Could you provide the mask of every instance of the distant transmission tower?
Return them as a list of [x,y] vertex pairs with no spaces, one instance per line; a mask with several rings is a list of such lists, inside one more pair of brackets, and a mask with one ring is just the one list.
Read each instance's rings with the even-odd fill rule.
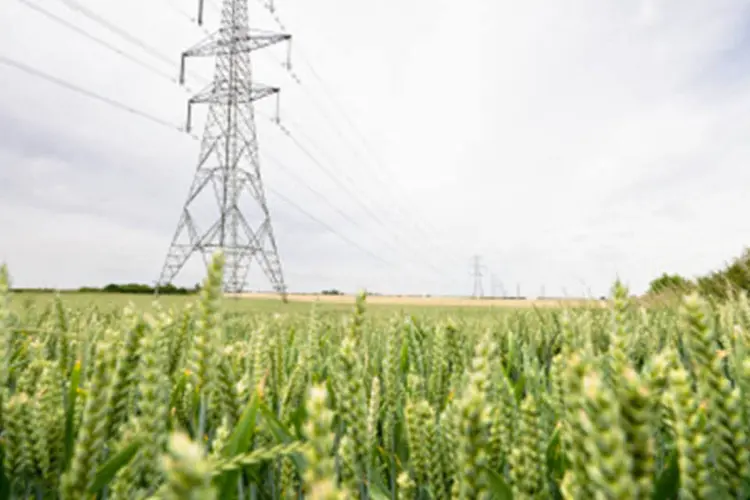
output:
[[[234,293],[243,291],[251,262],[255,258],[276,291],[286,300],[286,288],[261,176],[253,101],[276,94],[278,100],[278,88],[253,83],[250,52],[292,39],[290,34],[250,31],[247,0],[224,0],[221,11],[221,25],[218,31],[182,54],[180,82],[184,84],[185,62],[188,57],[216,57],[214,81],[188,101],[187,132],[191,129],[192,104],[206,103],[210,105],[197,168],[156,288],[171,283],[192,255],[200,252],[205,263],[214,251],[222,250],[226,258],[224,285],[225,292]],[[204,0],[199,0],[198,25],[202,24]],[[197,221],[201,216],[206,219],[202,232]]]
[[473,298],[481,298],[484,296],[482,280],[483,275],[484,267],[481,263],[481,257],[477,255],[473,259],[473,264],[472,275],[474,280]]

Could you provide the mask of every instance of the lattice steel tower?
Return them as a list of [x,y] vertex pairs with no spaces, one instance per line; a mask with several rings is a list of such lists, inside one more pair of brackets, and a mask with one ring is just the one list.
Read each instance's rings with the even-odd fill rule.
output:
[[481,258],[478,254],[473,257],[473,263],[472,276],[474,280],[474,287],[472,296],[475,298],[483,298],[484,294],[482,280],[484,272],[486,268],[482,265]]
[[[200,253],[205,263],[216,250],[222,250],[226,258],[224,288],[229,293],[241,292],[244,288],[251,262],[255,258],[276,291],[286,300],[286,288],[261,176],[254,108],[254,101],[276,94],[278,100],[278,89],[253,82],[250,52],[282,42],[290,43],[291,35],[250,30],[247,0],[224,0],[221,9],[221,25],[219,30],[182,54],[180,82],[185,81],[185,62],[188,57],[216,57],[214,78],[211,84],[188,101],[187,130],[191,129],[192,104],[206,103],[210,105],[201,145],[198,165],[156,288],[171,283],[193,254]],[[211,196],[210,207],[199,215],[211,212],[202,231],[198,228],[199,199]],[[198,24],[203,24],[203,0],[199,0]]]

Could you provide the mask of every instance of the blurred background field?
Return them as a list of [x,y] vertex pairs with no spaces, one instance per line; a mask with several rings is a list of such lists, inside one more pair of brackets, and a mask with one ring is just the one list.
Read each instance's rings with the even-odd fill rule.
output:
[[[503,310],[538,308],[591,307],[600,307],[606,302],[597,300],[571,299],[484,299],[480,300],[456,297],[423,297],[369,296],[367,300],[369,308],[374,312],[396,312],[400,311],[418,314],[437,314],[443,312],[478,315]],[[278,296],[270,294],[244,294],[240,296],[226,296],[223,301],[224,306],[228,312],[270,312],[289,313],[309,311],[313,304],[322,311],[343,312],[350,312],[356,300],[356,296],[290,295],[288,303],[283,303]],[[164,295],[157,297],[146,294],[119,294],[96,292],[60,292],[60,297],[66,306],[77,308],[84,307],[93,307],[119,309],[131,303],[138,309],[149,309],[157,299],[163,306],[180,308],[196,299],[196,295]],[[54,302],[57,294],[50,292],[24,292],[16,294],[16,299],[13,304],[14,308],[34,304],[43,308]]]

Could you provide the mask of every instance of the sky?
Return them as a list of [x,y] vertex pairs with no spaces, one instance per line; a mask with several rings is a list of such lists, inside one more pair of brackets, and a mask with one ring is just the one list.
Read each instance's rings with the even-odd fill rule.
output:
[[[605,295],[618,275],[637,294],[663,271],[695,276],[720,267],[747,245],[750,168],[750,0],[569,0],[565,2],[493,0],[315,0],[275,0],[275,15],[255,0],[248,0],[252,28],[292,33],[290,72],[281,65],[288,55],[284,44],[253,53],[254,76],[263,83],[281,88],[280,119],[295,141],[274,124],[275,99],[256,102],[261,168],[286,282],[291,291],[310,292],[328,289],[463,296],[473,292],[472,257],[482,256],[484,293],[500,292],[556,296]],[[0,261],[8,262],[15,286],[64,288],[120,282],[154,282],[159,275],[197,164],[199,142],[179,128],[184,125],[187,99],[212,78],[212,60],[189,60],[186,86],[176,83],[180,54],[219,27],[218,0],[209,0],[203,29],[194,22],[197,0],[6,0],[0,19]],[[130,107],[135,113],[86,97],[2,63],[6,57]],[[202,260],[196,255],[174,282],[191,286],[205,275]],[[247,279],[250,290],[270,290],[269,283],[255,263]],[[112,31],[81,14],[79,4],[116,27]],[[207,108],[196,108],[193,133],[200,135]],[[39,5],[62,23],[32,8]]]

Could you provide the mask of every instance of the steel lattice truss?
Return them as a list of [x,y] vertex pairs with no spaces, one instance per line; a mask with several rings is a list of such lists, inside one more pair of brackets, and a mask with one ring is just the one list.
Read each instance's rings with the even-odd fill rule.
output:
[[[227,293],[243,292],[252,260],[256,260],[276,291],[286,298],[286,288],[261,176],[253,101],[277,94],[280,89],[253,83],[250,52],[291,39],[291,35],[263,32],[252,32],[249,28],[247,0],[223,0],[220,30],[182,54],[181,81],[184,81],[185,62],[188,57],[216,57],[214,81],[188,101],[187,127],[190,131],[193,104],[208,103],[209,107],[197,168],[162,270],[158,287],[172,282],[194,253],[201,254],[205,264],[215,251],[222,250],[226,258],[224,288]],[[213,214],[204,228],[198,228],[198,200],[209,197]]]

